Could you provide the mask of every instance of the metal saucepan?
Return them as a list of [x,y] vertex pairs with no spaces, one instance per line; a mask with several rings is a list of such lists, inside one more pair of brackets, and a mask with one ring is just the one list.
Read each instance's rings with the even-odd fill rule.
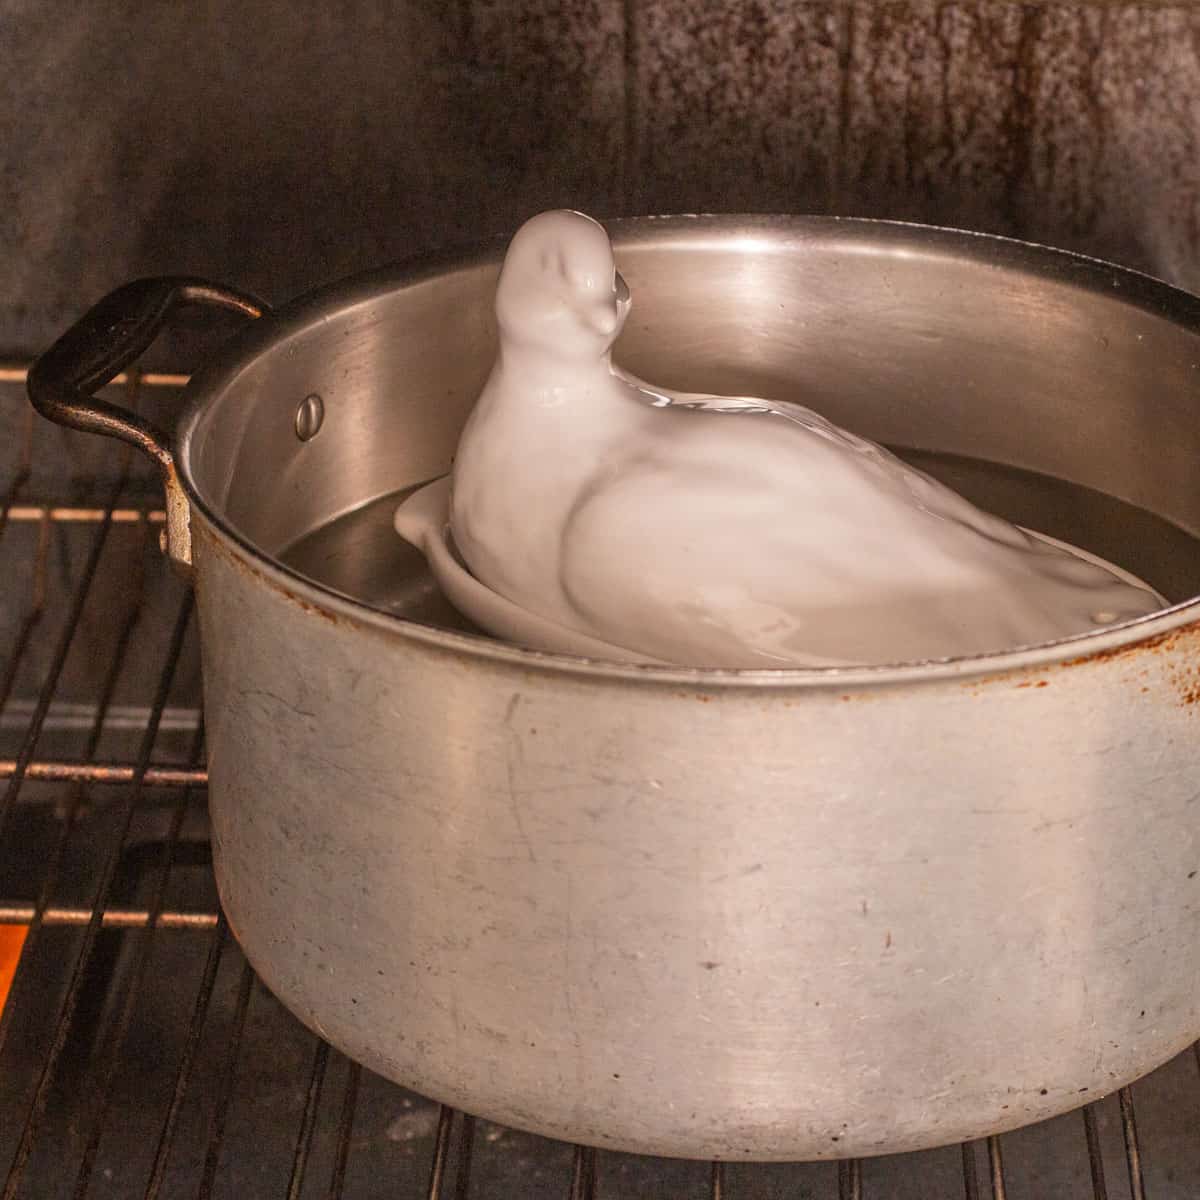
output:
[[[337,1047],[399,1083],[486,1117],[562,1138],[644,1152],[737,1159],[823,1158],[907,1150],[995,1132],[1072,1109],[1164,1062],[1200,1034],[1200,601],[1196,558],[1153,562],[1152,540],[1101,520],[1088,547],[1132,569],[1179,602],[1156,616],[1058,644],[966,660],[857,669],[739,673],[631,666],[536,653],[422,619],[437,609],[421,567],[395,537],[377,546],[370,570],[401,573],[391,605],[368,602],[281,564],[292,546],[332,519],[444,472],[493,354],[492,295],[503,247],[357,277],[256,320],[189,384],[186,411],[173,438],[93,394],[146,346],[177,303],[210,303],[256,316],[252,299],[197,280],[147,280],[114,292],[39,360],[29,379],[33,403],[53,421],[134,441],[160,464],[167,490],[167,551],[195,580],[201,622],[215,867],[225,913],[254,967],[285,1004]],[[668,387],[799,399],[875,440],[1029,470],[1126,501],[1193,546],[1200,524],[1200,300],[1101,262],[994,238],[865,220],[705,217],[614,222],[615,251],[636,303],[616,355],[625,366]],[[1003,514],[1061,537],[1063,513],[1051,502],[1039,513]]]

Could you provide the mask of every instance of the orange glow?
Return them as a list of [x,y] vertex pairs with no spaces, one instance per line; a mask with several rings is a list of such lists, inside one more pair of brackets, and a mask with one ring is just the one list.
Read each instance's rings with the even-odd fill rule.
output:
[[22,924],[0,925],[0,1011],[2,1011],[8,996],[25,940],[28,927]]

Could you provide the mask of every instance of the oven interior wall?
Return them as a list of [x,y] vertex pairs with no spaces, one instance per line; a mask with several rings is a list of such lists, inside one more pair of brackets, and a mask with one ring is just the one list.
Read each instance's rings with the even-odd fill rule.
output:
[[0,13],[7,62],[0,103],[6,122],[0,156],[5,212],[0,238],[6,269],[0,296],[0,344],[34,352],[103,291],[139,274],[189,271],[245,286],[276,302],[332,278],[454,241],[504,233],[536,209],[567,204],[601,214],[706,210],[840,213],[928,221],[994,231],[1095,252],[1200,288],[1200,8],[1192,4],[782,3],[759,0],[593,0],[561,6],[528,0],[451,0],[304,6],[212,0],[201,6],[2,1]]

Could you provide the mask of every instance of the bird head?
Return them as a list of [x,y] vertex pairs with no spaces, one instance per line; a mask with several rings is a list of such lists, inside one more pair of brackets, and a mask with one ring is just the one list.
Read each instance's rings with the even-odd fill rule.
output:
[[629,290],[616,269],[610,240],[602,225],[582,213],[556,209],[531,218],[519,229],[508,247],[497,290],[496,311],[503,346],[575,361],[602,358],[620,333],[630,305]]

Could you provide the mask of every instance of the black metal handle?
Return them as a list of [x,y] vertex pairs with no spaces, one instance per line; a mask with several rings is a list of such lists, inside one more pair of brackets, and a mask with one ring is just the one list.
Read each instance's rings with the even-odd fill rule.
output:
[[39,413],[58,424],[127,441],[156,460],[166,475],[174,469],[169,436],[147,420],[94,395],[148,348],[176,308],[191,304],[208,304],[257,319],[267,306],[243,293],[192,277],[157,277],[137,280],[115,290],[99,302],[33,363],[26,383],[31,401]]
[[46,418],[71,428],[118,438],[142,450],[158,463],[163,478],[166,521],[160,542],[174,565],[187,577],[191,570],[190,506],[177,478],[170,437],[145,418],[102,399],[95,394],[148,348],[176,308],[191,304],[207,304],[256,318],[266,312],[266,305],[243,293],[192,277],[158,277],[134,281],[114,291],[98,303],[32,364],[26,385],[33,407]]

